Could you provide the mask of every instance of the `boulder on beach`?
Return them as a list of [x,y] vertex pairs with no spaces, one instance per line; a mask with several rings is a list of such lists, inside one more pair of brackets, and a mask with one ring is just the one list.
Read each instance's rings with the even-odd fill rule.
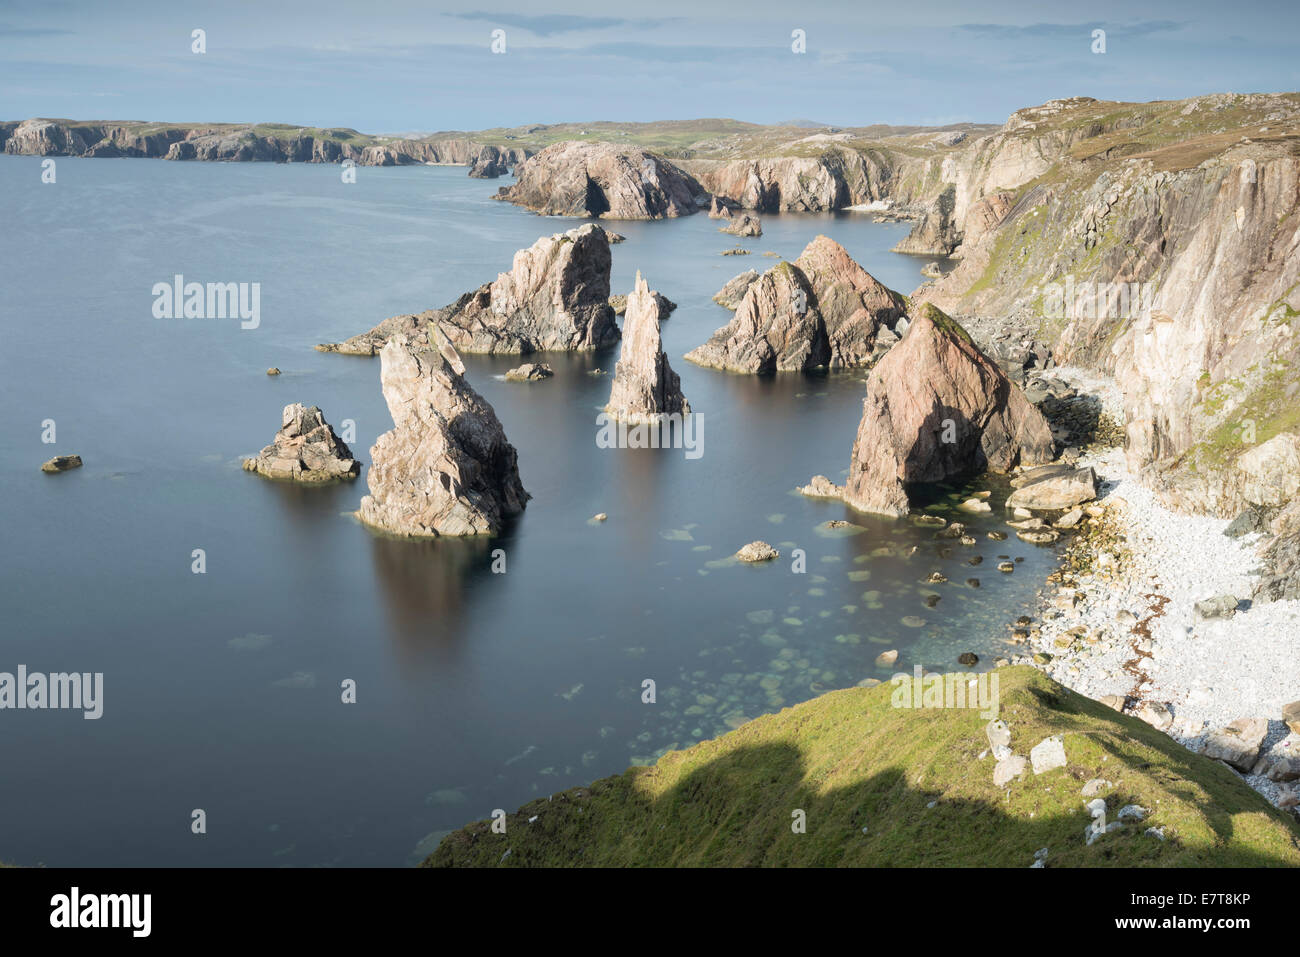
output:
[[338,438],[318,407],[305,407],[300,402],[284,406],[282,413],[282,425],[271,444],[262,449],[258,456],[243,460],[243,469],[269,478],[309,483],[355,478],[360,472],[360,463],[354,459],[347,445]]
[[1097,477],[1092,467],[1074,468],[1067,466],[1049,466],[1045,468],[1030,470],[1011,483],[1018,486],[1006,500],[1006,507],[1045,511],[1068,510],[1096,498],[1097,488]]
[[368,476],[370,494],[363,498],[357,514],[361,521],[387,533],[409,537],[462,536],[499,533],[506,520],[522,511],[529,496],[520,480],[516,454],[492,408],[465,380],[463,363],[452,344],[435,328],[428,338],[415,340],[396,335],[381,351],[381,379],[384,397],[394,421],[394,428],[380,437],[371,450],[372,463]]
[[716,331],[708,341],[687,354],[686,359],[703,366],[737,372],[761,373],[861,367],[870,364],[876,354],[877,337],[882,329],[892,328],[906,314],[906,298],[882,285],[856,263],[839,244],[821,235],[812,240],[794,263],[783,261],[749,283],[730,323]]
[[993,361],[983,354],[960,325],[928,303],[916,312],[905,336],[873,369],[868,379],[864,411],[853,450],[844,501],[863,511],[898,516],[908,514],[907,486],[912,483],[933,483],[988,470],[1005,473],[1022,464],[1034,465],[1051,461],[1053,442],[1048,422]]

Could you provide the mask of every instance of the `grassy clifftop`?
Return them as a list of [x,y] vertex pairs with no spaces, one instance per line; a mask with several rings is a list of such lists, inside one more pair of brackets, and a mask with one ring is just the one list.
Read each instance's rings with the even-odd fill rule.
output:
[[[1048,847],[1047,866],[1300,866],[1300,827],[1257,795],[1225,766],[1194,754],[1143,723],[1069,691],[1031,667],[999,669],[1001,717],[1010,727],[1012,749],[1022,756],[1049,735],[1062,735],[1068,765],[1036,775],[1031,768],[1005,788],[995,787],[984,718],[974,709],[899,709],[891,706],[892,685],[837,691],[748,723],[727,735],[663,757],[658,763],[529,803],[507,818],[506,834],[492,833],[489,821],[479,821],[447,836],[423,866],[1030,866],[1038,849]],[[1104,778],[1108,821],[1126,804],[1148,809],[1147,819],[1084,844],[1089,818],[1081,788],[1092,778]],[[806,834],[792,832],[793,811],[806,812]],[[1163,828],[1164,840],[1145,834],[1147,827]]]

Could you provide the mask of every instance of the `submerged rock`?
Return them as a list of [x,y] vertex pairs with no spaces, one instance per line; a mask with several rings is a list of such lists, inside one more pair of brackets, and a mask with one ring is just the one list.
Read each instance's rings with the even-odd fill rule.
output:
[[78,454],[55,456],[41,465],[41,471],[48,473],[58,473],[81,467],[84,463]]
[[1048,423],[993,361],[983,354],[961,326],[928,303],[918,311],[901,343],[876,366],[868,379],[864,410],[853,451],[844,501],[859,510],[897,516],[908,514],[907,483],[936,482],[985,470],[1008,472],[1019,464],[1038,464],[1051,460],[1054,445]]
[[383,393],[396,427],[379,438],[371,451],[372,465],[368,475],[370,494],[363,498],[357,515],[364,523],[393,534],[412,537],[457,536],[497,533],[508,518],[522,511],[529,496],[520,482],[515,448],[508,442],[492,407],[464,380],[464,367],[454,347],[435,329],[427,341],[395,336],[381,351]]
[[681,392],[679,376],[671,368],[662,347],[660,332],[661,308],[658,294],[649,290],[647,283],[638,272],[633,292],[629,295],[621,353],[615,369],[610,399],[604,410],[620,420],[632,422],[656,422],[664,414],[684,414],[690,412],[690,406]]
[[355,478],[360,472],[360,463],[354,459],[347,445],[337,437],[318,407],[305,407],[298,402],[284,407],[282,414],[282,425],[271,444],[261,450],[257,457],[243,460],[243,469],[271,478],[308,483]]
[[699,365],[730,371],[756,373],[809,370],[820,367],[835,369],[867,366],[876,355],[877,337],[883,329],[892,328],[905,315],[906,298],[882,285],[858,265],[838,243],[818,235],[794,262],[781,262],[749,284],[731,322],[715,332],[709,340],[685,356]]

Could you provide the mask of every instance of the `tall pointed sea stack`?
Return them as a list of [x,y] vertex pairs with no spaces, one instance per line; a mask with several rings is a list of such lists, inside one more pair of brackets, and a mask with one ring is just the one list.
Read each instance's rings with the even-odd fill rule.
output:
[[520,482],[515,449],[507,440],[493,408],[465,382],[463,362],[450,342],[434,326],[427,341],[395,334],[380,351],[382,389],[396,428],[382,435],[372,448],[368,479],[370,494],[363,498],[357,513],[362,522],[392,534],[413,537],[460,536],[498,533],[506,519],[522,511],[529,496]]
[[647,283],[638,272],[634,289],[628,297],[620,357],[617,363],[609,403],[604,410],[619,420],[633,422],[655,422],[661,415],[689,413],[690,408],[680,389],[680,378],[671,368],[662,347],[660,330],[661,300],[657,293],[649,290]]
[[844,500],[861,511],[900,516],[908,513],[907,483],[929,483],[986,470],[1008,472],[1018,465],[1043,465],[1053,459],[1053,441],[1048,422],[992,360],[983,354],[961,326],[934,306],[927,304],[917,311],[903,339],[875,366],[868,379],[864,410],[853,451]]

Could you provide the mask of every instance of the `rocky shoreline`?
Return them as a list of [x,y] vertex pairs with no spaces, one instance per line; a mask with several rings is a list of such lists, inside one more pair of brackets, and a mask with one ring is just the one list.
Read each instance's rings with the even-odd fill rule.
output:
[[[1252,787],[1279,808],[1295,808],[1300,787],[1300,734],[1284,723],[1282,710],[1300,696],[1296,664],[1300,659],[1300,600],[1253,603],[1247,598],[1259,576],[1259,532],[1233,538],[1224,534],[1230,520],[1172,512],[1129,470],[1121,447],[1095,444],[1081,451],[1079,465],[1093,467],[1100,477],[1099,503],[1062,555],[1061,568],[1044,584],[1034,615],[1008,625],[1010,653],[997,664],[1032,664],[1065,686],[1146,721],[1192,750],[1225,760]],[[1121,395],[1111,380],[1063,367],[1051,374],[1098,400],[1109,416],[1121,414]]]

